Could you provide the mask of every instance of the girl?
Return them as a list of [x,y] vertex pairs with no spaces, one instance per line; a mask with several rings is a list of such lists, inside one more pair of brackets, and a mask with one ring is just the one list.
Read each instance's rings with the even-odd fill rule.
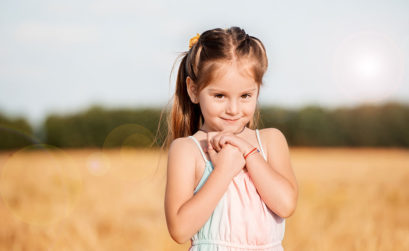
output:
[[260,40],[245,33],[243,29],[232,27],[228,29],[214,29],[206,31],[190,40],[190,49],[183,54],[177,77],[176,89],[168,129],[169,134],[165,145],[169,146],[166,189],[165,196],[165,212],[168,229],[171,236],[178,244],[191,240],[190,251],[203,250],[283,250],[281,243],[285,228],[285,219],[294,212],[298,195],[298,186],[290,163],[289,150],[285,137],[278,129],[268,128],[258,131],[256,126],[258,113],[256,109],[262,78],[267,68],[267,59],[264,46]]

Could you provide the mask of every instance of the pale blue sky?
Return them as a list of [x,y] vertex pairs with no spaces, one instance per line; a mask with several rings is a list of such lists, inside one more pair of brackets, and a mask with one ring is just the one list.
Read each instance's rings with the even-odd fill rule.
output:
[[261,39],[266,47],[270,63],[260,95],[260,105],[272,104],[293,108],[308,104],[316,104],[328,107],[343,105],[352,106],[362,102],[381,102],[391,99],[407,102],[409,98],[409,1],[363,1],[356,0],[334,1],[237,1],[176,1],[156,0],[146,1],[114,0],[91,1],[83,0],[57,1],[53,0],[21,1],[8,1],[2,0],[0,6],[0,111],[13,116],[24,116],[34,123],[40,123],[49,112],[65,114],[82,110],[93,104],[99,104],[110,107],[164,106],[172,95],[177,67],[169,84],[169,75],[174,61],[180,52],[187,50],[189,39],[197,33],[217,27],[241,26],[250,34]]

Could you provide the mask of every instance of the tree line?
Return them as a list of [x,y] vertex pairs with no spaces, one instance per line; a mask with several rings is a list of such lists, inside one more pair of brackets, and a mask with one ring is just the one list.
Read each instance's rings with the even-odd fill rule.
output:
[[[34,131],[31,125],[23,118],[12,119],[0,113],[0,149],[14,149],[36,144],[45,144],[63,148],[102,147],[106,148],[119,147],[159,147],[163,142],[167,131],[166,118],[167,114],[165,110],[158,108],[120,109],[109,109],[94,105],[87,110],[73,114],[67,115],[50,114],[43,123],[39,131]],[[260,107],[260,118],[258,128],[274,127],[282,131],[288,142],[289,146],[345,146],[358,147],[362,146],[373,147],[409,147],[409,105],[395,102],[391,102],[380,105],[367,104],[349,108],[341,107],[330,109],[312,105],[296,109],[290,109],[274,106],[268,106]]]

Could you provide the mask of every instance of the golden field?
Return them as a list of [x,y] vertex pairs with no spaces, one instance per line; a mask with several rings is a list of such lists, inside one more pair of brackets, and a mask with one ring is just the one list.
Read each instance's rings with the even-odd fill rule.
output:
[[[60,150],[46,149],[35,151],[0,152],[0,250],[187,250],[191,243],[180,245],[171,239],[167,231],[163,205],[166,176],[166,153],[153,150],[133,150],[124,148],[115,150],[88,149],[84,150]],[[285,250],[409,250],[409,149],[290,148],[291,160],[298,181],[300,193],[296,212],[286,220],[286,231],[283,245]]]

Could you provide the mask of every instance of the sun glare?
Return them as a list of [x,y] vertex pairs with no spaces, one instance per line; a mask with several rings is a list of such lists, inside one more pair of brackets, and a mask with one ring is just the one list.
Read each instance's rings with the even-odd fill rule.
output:
[[397,89],[402,82],[404,65],[403,67],[403,61],[402,52],[390,38],[383,34],[372,32],[361,32],[351,35],[341,41],[334,52],[332,65],[333,81],[336,91],[344,96],[349,101],[363,101],[378,102],[386,99],[395,94]]
[[361,77],[366,79],[375,78],[381,74],[385,66],[383,65],[381,60],[379,56],[374,53],[373,55],[366,55],[359,57],[357,57],[355,64],[356,74]]

